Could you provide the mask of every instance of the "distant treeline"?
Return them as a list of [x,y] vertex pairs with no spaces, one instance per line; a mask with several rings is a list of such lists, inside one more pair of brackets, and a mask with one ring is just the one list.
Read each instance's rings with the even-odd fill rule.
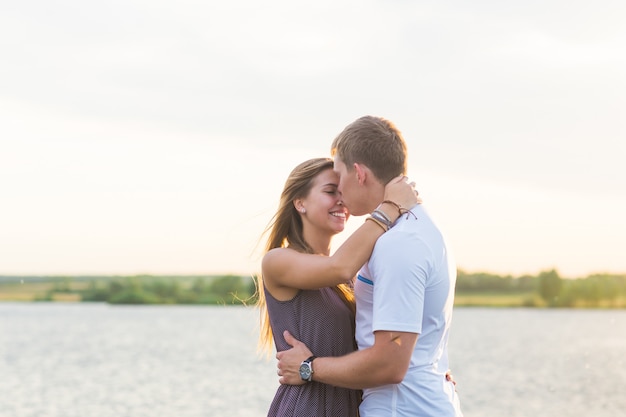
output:
[[187,283],[179,279],[173,278],[153,278],[129,277],[121,279],[115,279],[105,283],[91,282],[81,294],[83,301],[105,301],[112,304],[235,304],[255,302],[256,287],[253,278],[231,275],[217,277],[205,278],[196,278],[192,281]]
[[[77,301],[107,302],[113,304],[220,304],[225,305],[240,304],[253,305],[257,300],[255,280],[249,276],[228,275],[212,276],[142,276],[110,277],[103,276],[93,277],[0,277],[0,300]],[[583,307],[626,308],[626,275],[596,274],[576,279],[562,279],[556,270],[541,271],[537,276],[526,275],[517,277],[497,275],[483,272],[473,273],[459,270],[456,285],[457,305],[549,307]]]
[[[40,277],[28,277],[24,278],[8,277],[0,278],[0,282],[12,282],[15,287],[18,279],[22,287],[32,286],[39,289],[32,299],[36,301],[73,300],[91,302],[106,302],[112,304],[247,304],[255,302],[256,286],[252,278],[234,275],[189,277],[173,276],[143,276],[107,277]],[[41,290],[42,283],[49,283],[45,290]]]
[[457,279],[456,294],[486,294],[490,293],[507,294],[527,294],[524,305],[529,306],[574,307],[626,307],[626,275],[608,274],[594,274],[583,278],[571,279],[563,279],[556,270],[541,271],[537,276],[526,275],[517,277],[496,275],[488,273],[469,273],[459,270]]

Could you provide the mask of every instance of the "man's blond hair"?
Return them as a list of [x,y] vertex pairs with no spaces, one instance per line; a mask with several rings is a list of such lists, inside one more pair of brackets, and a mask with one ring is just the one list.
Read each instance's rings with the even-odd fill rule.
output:
[[380,117],[370,116],[363,116],[350,124],[335,138],[331,146],[331,155],[339,157],[349,171],[352,171],[354,163],[365,164],[381,182],[385,184],[399,175],[406,174],[407,168],[407,147],[401,133],[392,122]]

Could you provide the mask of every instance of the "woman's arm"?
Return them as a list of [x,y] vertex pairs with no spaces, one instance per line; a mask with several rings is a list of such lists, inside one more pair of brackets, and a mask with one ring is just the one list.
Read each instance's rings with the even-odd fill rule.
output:
[[[285,287],[299,289],[313,289],[345,283],[352,279],[361,266],[369,259],[376,241],[384,232],[383,227],[372,221],[365,221],[336,251],[332,256],[327,256],[301,253],[287,248],[277,248],[270,251],[264,256],[262,263],[262,271],[264,279],[272,287]],[[398,177],[385,186],[385,200],[395,201],[402,207],[410,207],[417,203],[417,195],[411,186],[407,184],[403,177]],[[401,215],[397,207],[389,203],[382,203],[379,209],[385,213],[393,222]]]

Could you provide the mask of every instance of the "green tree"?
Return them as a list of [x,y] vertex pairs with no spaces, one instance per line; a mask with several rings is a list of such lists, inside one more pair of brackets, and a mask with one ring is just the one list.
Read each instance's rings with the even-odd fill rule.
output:
[[538,277],[539,283],[539,293],[542,298],[551,306],[556,305],[561,291],[562,285],[562,280],[555,269],[541,272]]
[[72,278],[70,277],[63,277],[55,280],[55,283],[53,287],[52,292],[67,293],[71,293],[72,291],[71,285],[72,283]]
[[210,288],[211,293],[225,302],[233,303],[237,300],[243,299],[248,297],[248,287],[241,276],[226,275],[217,278],[211,283]]

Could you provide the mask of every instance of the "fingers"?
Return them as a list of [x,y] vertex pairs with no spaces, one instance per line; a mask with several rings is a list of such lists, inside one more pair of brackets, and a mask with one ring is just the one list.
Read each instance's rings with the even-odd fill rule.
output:
[[283,333],[284,338],[287,343],[291,346],[295,346],[295,344],[299,342],[296,338],[291,335],[289,331],[285,330]]
[[457,384],[455,380],[454,379],[453,374],[452,376],[451,371],[447,371],[445,375],[447,381],[452,382],[455,387]]
[[402,175],[400,176],[398,176],[390,180],[386,185],[399,183],[399,182],[403,181],[406,177]]
[[403,182],[407,183],[411,188],[415,189],[416,185],[416,181],[410,181],[409,183],[409,179],[406,175],[401,175],[394,178],[387,183],[387,185],[396,184]]

